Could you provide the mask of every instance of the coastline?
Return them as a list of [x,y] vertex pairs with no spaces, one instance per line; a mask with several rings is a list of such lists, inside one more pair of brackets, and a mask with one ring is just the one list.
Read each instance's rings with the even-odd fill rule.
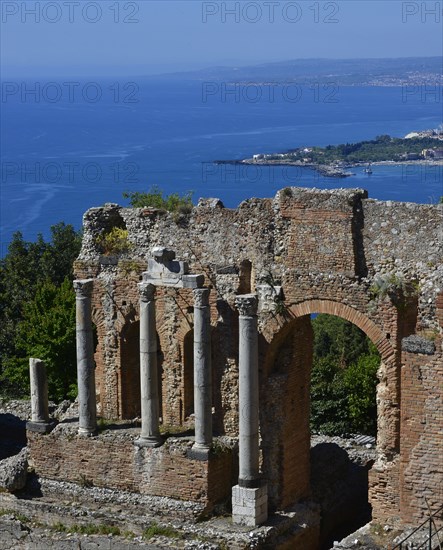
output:
[[[418,159],[416,160],[394,161],[381,161],[371,162],[371,164],[375,166],[378,165],[416,165],[439,166],[443,166],[443,159],[435,160],[430,160]],[[368,163],[359,163],[354,166],[363,166]]]
[[443,166],[443,159],[433,160],[435,159],[422,159],[398,161],[386,160],[387,161],[362,162],[346,163],[339,165],[333,164],[323,165],[311,163],[305,163],[298,161],[293,161],[281,159],[277,160],[251,159],[243,159],[239,160],[214,160],[214,164],[250,165],[269,166],[289,166],[307,168],[315,171],[326,177],[340,178],[351,177],[355,174],[346,170],[357,167],[364,167],[369,165],[376,166],[403,166],[407,165],[436,166]]

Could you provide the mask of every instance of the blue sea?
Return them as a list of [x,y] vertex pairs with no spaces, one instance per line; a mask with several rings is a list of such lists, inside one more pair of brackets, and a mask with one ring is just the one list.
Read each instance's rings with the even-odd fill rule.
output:
[[167,193],[192,191],[195,202],[200,197],[219,197],[227,207],[234,207],[248,197],[272,197],[278,189],[288,186],[329,188],[342,187],[363,187],[376,199],[435,203],[442,194],[442,167],[404,166],[373,166],[373,175],[367,176],[360,167],[352,169],[355,175],[345,179],[323,178],[311,170],[292,167],[258,167],[214,164],[213,160],[245,158],[257,153],[280,152],[302,146],[335,144],[370,139],[380,134],[403,136],[411,131],[437,127],[442,121],[442,104],[440,99],[394,87],[348,87],[340,88],[271,86],[267,84],[246,86],[223,85],[219,83],[148,78],[128,80],[116,79],[95,82],[71,79],[55,82],[48,80],[32,83],[16,82],[3,89],[1,128],[2,135],[1,228],[2,254],[14,231],[20,230],[28,241],[40,233],[47,237],[51,225],[63,220],[80,228],[83,213],[89,208],[107,202],[128,203],[122,196],[123,191],[147,190],[155,184]]

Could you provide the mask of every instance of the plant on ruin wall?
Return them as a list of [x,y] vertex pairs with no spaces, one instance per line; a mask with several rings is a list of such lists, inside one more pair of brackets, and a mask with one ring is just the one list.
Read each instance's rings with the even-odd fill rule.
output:
[[128,231],[127,229],[115,226],[97,236],[96,241],[97,246],[101,249],[102,254],[106,256],[119,255],[129,252],[132,248],[132,244],[128,238]]
[[395,300],[401,295],[405,297],[417,296],[419,292],[419,286],[418,281],[414,280],[407,281],[402,275],[398,275],[394,273],[381,276],[380,275],[376,276],[369,290],[371,300],[383,299],[388,296]]
[[193,204],[192,200],[193,192],[189,191],[181,195],[178,193],[173,193],[166,196],[158,186],[152,186],[148,192],[124,192],[123,197],[129,199],[132,207],[140,207],[144,208],[149,207],[154,208],[160,211],[172,213],[174,222],[180,225],[187,221],[189,216],[192,212]]

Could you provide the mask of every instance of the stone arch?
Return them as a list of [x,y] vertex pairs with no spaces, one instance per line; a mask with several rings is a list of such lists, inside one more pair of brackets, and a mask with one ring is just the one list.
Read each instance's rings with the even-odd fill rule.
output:
[[395,348],[389,334],[384,333],[380,327],[366,315],[355,308],[342,303],[326,299],[313,299],[291,305],[288,309],[295,318],[314,313],[324,313],[340,317],[354,324],[368,336],[379,351],[381,358],[381,363],[378,373],[379,383],[377,387],[377,447],[379,456],[389,460],[393,459],[399,452],[400,438],[400,357]]
[[308,300],[288,306],[290,313],[296,318],[315,313],[323,313],[338,316],[354,324],[368,336],[377,348],[381,356],[384,361],[390,361],[395,356],[395,351],[390,342],[387,336],[376,323],[358,310],[345,304],[331,300],[323,299],[316,299],[312,300]]
[[268,479],[271,510],[288,506],[310,495],[310,429],[309,425],[310,403],[310,382],[312,363],[313,335],[310,318],[311,313],[324,313],[337,316],[352,322],[368,336],[380,352],[382,363],[380,369],[382,378],[377,391],[378,429],[381,434],[377,441],[379,454],[390,457],[398,451],[399,432],[398,405],[392,397],[398,394],[398,373],[396,352],[389,338],[377,324],[355,308],[330,300],[307,300],[299,303],[288,305],[286,318],[282,324],[270,317],[264,327],[267,342],[261,347],[262,364],[260,386],[260,426],[262,438],[262,455],[264,475]]

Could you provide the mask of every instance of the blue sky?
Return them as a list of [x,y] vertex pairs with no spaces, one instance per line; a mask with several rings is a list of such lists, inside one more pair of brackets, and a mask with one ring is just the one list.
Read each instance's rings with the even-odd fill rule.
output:
[[400,0],[351,0],[326,2],[306,1],[291,2],[279,1],[242,2],[238,1],[212,2],[174,0],[110,1],[65,0],[15,1],[1,0],[1,57],[3,76],[24,75],[138,75],[208,67],[218,65],[242,65],[300,58],[329,57],[334,58],[434,56],[442,55],[443,1],[407,2]]

